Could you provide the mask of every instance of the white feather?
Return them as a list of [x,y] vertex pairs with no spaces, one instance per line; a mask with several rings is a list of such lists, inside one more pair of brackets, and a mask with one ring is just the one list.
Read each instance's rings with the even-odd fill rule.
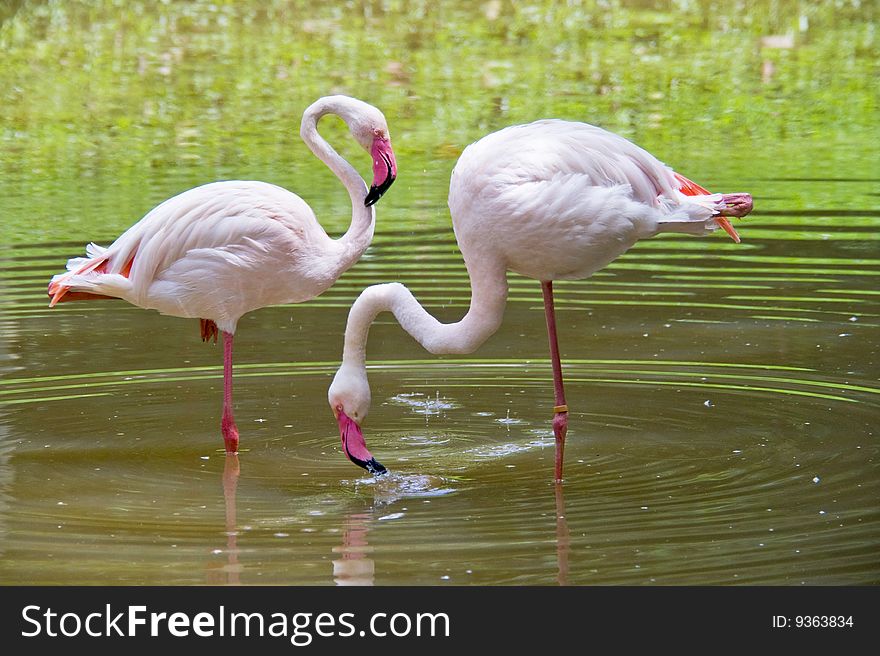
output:
[[357,141],[369,148],[371,136],[381,133],[387,142],[388,127],[380,111],[356,99],[334,96],[318,100],[304,112],[302,134],[312,151],[332,169],[345,185],[352,200],[352,223],[347,233],[337,240],[331,239],[317,221],[310,207],[297,195],[278,186],[259,181],[225,181],[206,184],[184,192],[159,204],[106,248],[90,243],[86,248],[87,258],[72,258],[67,265],[68,273],[54,276],[49,286],[54,302],[68,290],[121,298],[141,307],[153,309],[169,315],[213,320],[221,331],[233,333],[239,318],[246,312],[269,305],[303,302],[322,293],[361,256],[373,236],[375,209],[363,206],[367,186],[354,168],[344,160],[316,133],[316,124],[321,115],[332,112],[344,117]]

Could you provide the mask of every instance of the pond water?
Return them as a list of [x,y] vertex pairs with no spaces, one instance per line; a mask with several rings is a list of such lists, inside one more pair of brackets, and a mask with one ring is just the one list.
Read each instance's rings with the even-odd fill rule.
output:
[[[784,584],[880,583],[878,326],[880,322],[880,221],[875,9],[868,3],[587,2],[566,4],[489,2],[484,4],[415,2],[287,3],[81,5],[77,3],[12,3],[0,17],[0,583],[53,584]],[[641,243],[590,280],[555,285],[570,421],[564,485],[553,484],[552,375],[539,285],[514,275],[503,327],[470,356],[430,357],[385,314],[371,332],[369,363],[374,402],[365,430],[369,447],[392,474],[373,479],[344,459],[325,393],[339,362],[347,308],[365,285],[400,280],[441,320],[457,320],[467,308],[470,287],[445,206],[450,169],[466,144],[503,126],[549,116],[586,120],[622,133],[711,190],[753,192],[757,210],[738,225],[744,243],[736,245],[720,233],[704,239],[666,236]],[[45,284],[91,240],[105,245],[159,201],[201,182],[230,177],[271,181],[302,194],[332,236],[344,232],[350,215],[343,187],[298,141],[298,117],[313,99],[339,91],[379,105],[389,119],[401,176],[378,205],[377,234],[366,255],[323,296],[306,304],[262,309],[242,318],[236,338],[236,417],[243,437],[240,456],[225,457],[219,432],[223,349],[200,341],[197,322],[161,316],[118,301],[69,303],[48,310]],[[325,119],[321,131],[364,173],[370,164],[339,125]]]

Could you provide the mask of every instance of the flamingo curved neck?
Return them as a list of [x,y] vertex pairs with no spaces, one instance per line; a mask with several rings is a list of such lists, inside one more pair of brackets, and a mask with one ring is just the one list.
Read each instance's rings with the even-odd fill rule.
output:
[[327,114],[335,114],[349,125],[353,117],[353,109],[347,106],[343,97],[321,98],[307,108],[303,115],[300,133],[302,139],[319,160],[325,163],[344,185],[349,194],[352,204],[352,218],[348,230],[336,242],[343,247],[344,254],[343,258],[349,265],[354,263],[368,247],[372,239],[375,225],[375,208],[363,206],[367,185],[355,168],[337,153],[335,149],[318,133],[317,124],[320,118]]
[[379,284],[369,287],[362,292],[351,308],[346,326],[343,359],[343,366],[365,368],[366,346],[370,327],[377,315],[384,311],[390,311],[404,330],[408,333],[424,348],[432,354],[460,354],[473,352],[491,336],[495,333],[502,323],[508,288],[505,267],[498,265],[481,265],[478,271],[468,267],[471,275],[472,293],[470,306],[464,317],[458,322],[442,323],[429,313],[402,283]]

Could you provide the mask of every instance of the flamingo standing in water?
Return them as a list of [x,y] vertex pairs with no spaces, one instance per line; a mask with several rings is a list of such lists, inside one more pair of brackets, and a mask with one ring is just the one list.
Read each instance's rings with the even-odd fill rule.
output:
[[[386,119],[377,108],[354,98],[338,95],[317,99],[303,114],[300,135],[312,152],[334,172],[348,191],[352,202],[351,226],[337,241],[330,238],[319,224],[311,208],[297,195],[278,186],[258,181],[220,181],[190,189],[158,205],[106,249],[91,243],[86,249],[87,257],[70,259],[67,272],[53,277],[49,285],[50,307],[59,302],[88,298],[121,298],[133,304],[174,316],[200,319],[202,341],[224,334],[224,400],[221,427],[227,455],[238,452],[239,435],[232,412],[232,348],[237,322],[245,313],[265,306],[303,302],[318,296],[359,259],[372,240],[376,218],[373,206],[395,180],[397,171]],[[317,122],[325,114],[337,114],[347,125],[354,139],[372,155],[374,177],[369,191],[359,173],[318,134]]]
[[432,354],[456,354],[473,352],[501,326],[508,291],[507,270],[538,280],[542,287],[555,387],[554,432],[556,443],[555,478],[561,481],[568,412],[564,391],[556,330],[552,288],[553,281],[583,279],[600,270],[638,241],[664,231],[704,235],[720,226],[738,243],[739,237],[726,217],[743,217],[752,210],[752,197],[747,193],[713,194],[670,169],[644,150],[621,137],[589,124],[559,120],[543,120],[500,130],[467,147],[453,170],[448,201],[455,233],[472,284],[470,308],[460,321],[444,325],[428,313],[405,286],[396,282],[366,288],[352,305],[346,327],[343,360],[329,389],[328,400],[338,421],[343,448],[350,460],[376,474],[386,471],[368,451],[360,428],[370,406],[370,391],[365,368],[365,353],[369,327],[380,312],[391,311],[402,327]]

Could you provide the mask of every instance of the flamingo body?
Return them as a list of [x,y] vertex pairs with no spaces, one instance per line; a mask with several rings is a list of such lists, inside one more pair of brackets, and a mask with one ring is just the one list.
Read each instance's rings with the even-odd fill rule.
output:
[[646,151],[618,135],[588,124],[561,120],[543,120],[528,124],[508,127],[485,137],[465,149],[453,171],[449,194],[449,205],[456,237],[466,259],[465,250],[478,250],[480,257],[500,260],[506,269],[537,280],[573,280],[586,278],[610,263],[640,239],[650,237],[662,230],[685,232],[696,235],[708,234],[717,227],[713,214],[721,195],[689,196],[679,191],[680,185],[672,170]]
[[173,316],[212,320],[221,331],[234,333],[239,319],[247,312],[266,306],[307,301],[323,293],[359,256],[328,236],[309,207],[299,196],[278,186],[258,181],[222,181],[195,187],[161,203],[105,249],[90,244],[91,258],[70,260],[71,274],[57,275],[52,284],[89,293],[123,299],[135,305]]

